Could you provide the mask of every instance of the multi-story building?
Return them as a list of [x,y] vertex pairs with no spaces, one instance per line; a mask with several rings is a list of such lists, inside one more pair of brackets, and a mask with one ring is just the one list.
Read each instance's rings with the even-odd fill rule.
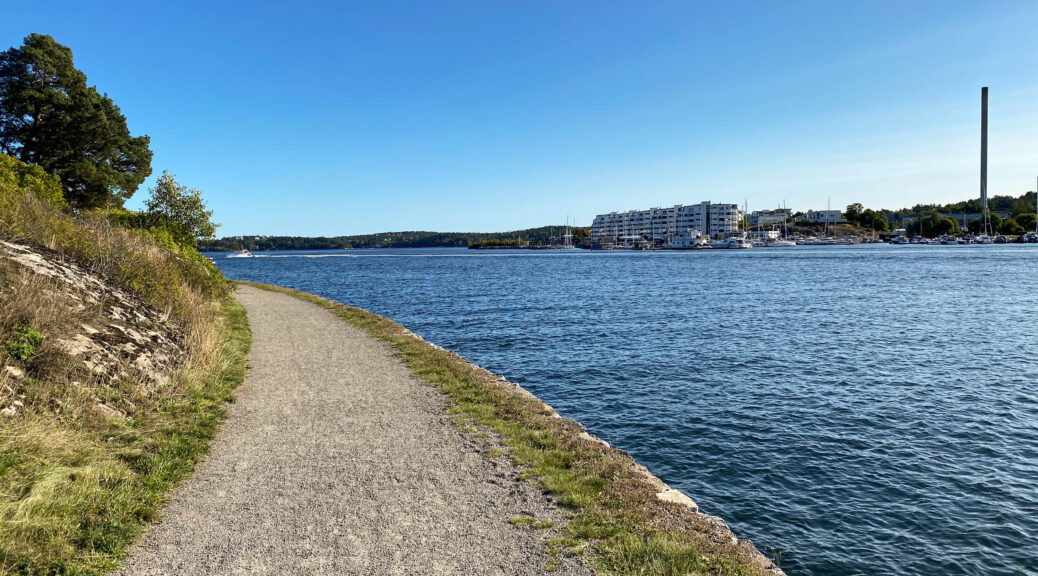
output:
[[840,210],[824,210],[814,211],[812,210],[798,217],[798,221],[813,223],[829,223],[829,224],[846,222]]
[[609,213],[596,216],[592,224],[591,235],[593,239],[607,237],[622,239],[639,238],[663,242],[682,231],[697,230],[712,238],[722,238],[739,231],[739,225],[743,218],[743,212],[734,204],[715,204],[708,201],[697,204],[687,205],[676,205],[672,207]]
[[748,216],[748,222],[751,227],[763,226],[784,223],[791,215],[792,209],[779,208],[781,209],[757,211],[751,212]]

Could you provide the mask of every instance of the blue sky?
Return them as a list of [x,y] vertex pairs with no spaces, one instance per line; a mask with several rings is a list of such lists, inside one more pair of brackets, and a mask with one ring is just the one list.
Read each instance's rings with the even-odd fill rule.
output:
[[1030,2],[561,2],[105,2],[3,1],[0,46],[17,46],[29,32],[48,33],[72,49],[88,80],[120,105],[134,133],[151,135],[155,174],[127,205],[138,208],[157,174],[169,169],[181,183],[202,190],[224,234],[342,235],[392,230],[501,231],[573,220],[587,225],[596,213],[707,200],[748,204],[751,210],[787,205],[801,211],[858,202],[879,209],[977,197],[980,86],[991,89],[989,192],[1015,195],[1034,189],[1038,168],[1038,3]]

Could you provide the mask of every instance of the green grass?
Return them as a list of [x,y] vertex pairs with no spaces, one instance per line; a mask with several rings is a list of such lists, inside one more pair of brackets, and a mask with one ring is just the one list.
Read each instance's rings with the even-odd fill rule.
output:
[[[590,549],[597,574],[697,574],[746,575],[763,573],[746,548],[711,539],[712,529],[706,521],[655,499],[655,491],[632,471],[632,460],[624,453],[581,438],[579,424],[558,417],[540,401],[522,395],[459,356],[426,343],[392,321],[372,313],[295,290],[269,285],[245,283],[259,288],[289,294],[328,309],[346,321],[369,332],[373,337],[390,342],[396,354],[420,380],[443,391],[451,404],[450,412],[463,430],[490,429],[502,438],[507,454],[524,469],[520,477],[534,481],[546,492],[550,493],[571,512],[571,520],[557,529],[561,535],[549,544],[549,552],[581,553]],[[534,525],[537,521],[526,516],[511,519],[515,525]],[[559,563],[549,562],[548,570]]]
[[[32,412],[14,421],[0,423],[0,574],[102,574],[117,567],[132,542],[157,515],[172,488],[192,473],[196,464],[206,452],[235,389],[242,381],[251,337],[244,308],[233,299],[223,299],[216,317],[222,320],[216,352],[181,372],[174,392],[156,399],[154,405],[130,418],[115,418],[102,424],[90,423],[74,413]],[[35,389],[53,388],[53,397],[62,398],[64,383],[33,382]]]

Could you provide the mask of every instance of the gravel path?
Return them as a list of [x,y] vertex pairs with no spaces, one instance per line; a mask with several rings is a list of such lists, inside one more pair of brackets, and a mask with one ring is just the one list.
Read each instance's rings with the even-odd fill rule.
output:
[[[546,563],[545,542],[552,531],[513,527],[507,520],[520,514],[561,521],[562,515],[538,490],[515,479],[516,469],[506,458],[490,459],[483,455],[491,441],[460,433],[447,414],[443,394],[416,381],[387,346],[323,309],[290,296],[242,286],[237,296],[247,309],[254,340],[247,376],[207,458],[189,481],[176,490],[164,517],[133,550],[121,574],[541,574]],[[590,570],[567,558],[555,574],[590,574]]]

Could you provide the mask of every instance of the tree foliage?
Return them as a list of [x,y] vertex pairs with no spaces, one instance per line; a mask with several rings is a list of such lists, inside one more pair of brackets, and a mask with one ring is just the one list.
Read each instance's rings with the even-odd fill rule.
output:
[[[969,231],[976,234],[985,233],[984,226],[984,222],[982,218],[979,218],[968,223],[968,229]],[[1002,219],[998,214],[990,213],[989,215],[990,229],[986,231],[987,233],[998,231],[1002,224]]]
[[847,221],[852,222],[858,222],[858,220],[864,211],[863,205],[859,203],[852,203],[846,207],[844,217]]
[[47,35],[29,34],[20,48],[12,48],[0,53],[0,151],[17,157],[24,162],[37,165],[60,178],[66,202],[77,209],[114,205],[119,206],[135,192],[151,171],[152,155],[149,136],[132,137],[120,110],[109,97],[86,83],[86,76],[74,67],[72,51]]
[[936,237],[944,235],[952,235],[959,234],[961,231],[959,224],[954,218],[945,217],[935,211],[927,215],[919,215],[918,219],[907,226],[908,233],[915,235],[921,235],[927,237]]
[[[413,231],[391,232],[363,235],[331,237],[251,236],[228,237],[199,243],[199,249],[217,251],[246,249],[253,250],[309,250],[332,249],[463,247],[482,242],[510,239],[521,239],[523,245],[532,244],[548,244],[553,241],[558,242],[561,235],[565,233],[565,226],[546,226],[535,228],[496,233],[472,233]],[[581,228],[573,228],[574,239],[578,238]]]
[[1023,228],[1027,231],[1035,231],[1036,223],[1036,214],[1033,212],[1027,213],[1020,214],[1014,217],[1015,221]]
[[177,183],[174,176],[165,170],[153,188],[149,190],[151,197],[145,203],[146,209],[143,215],[144,221],[148,228],[165,229],[176,242],[193,247],[197,245],[199,239],[209,240],[214,238],[219,225],[212,222],[212,211],[207,209],[199,190],[191,189]]
[[1019,235],[1027,231],[1021,226],[1015,218],[1011,217],[1002,221],[1002,222],[998,228],[998,232],[1005,235]]

